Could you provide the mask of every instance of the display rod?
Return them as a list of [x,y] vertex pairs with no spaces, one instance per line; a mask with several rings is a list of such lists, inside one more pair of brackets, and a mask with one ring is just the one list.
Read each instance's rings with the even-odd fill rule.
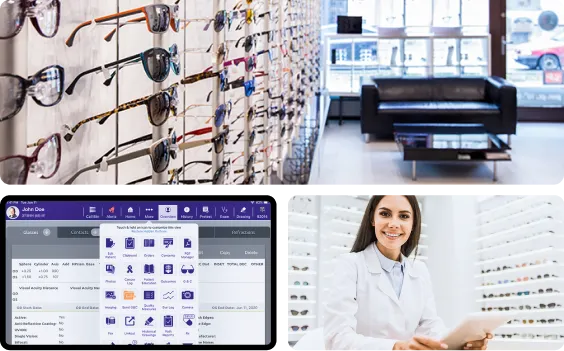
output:
[[[0,123],[0,150],[2,150],[0,157],[11,155],[26,155],[27,135],[27,102],[17,115],[10,119]],[[27,58],[28,53],[27,42],[28,31],[29,25],[24,25],[19,35],[7,40],[0,40],[0,73],[10,73],[25,76],[28,71],[28,59],[19,60],[16,58],[21,57]],[[0,179],[8,179],[7,172],[11,172],[11,169],[7,169],[0,164]],[[6,164],[10,162],[4,162],[1,164]]]
[[[263,139],[263,149],[265,152],[263,153],[264,165],[264,184],[267,185],[271,183],[271,179],[268,175],[268,170],[270,166],[270,152],[267,151],[270,146],[270,140],[269,133],[265,131]],[[270,86],[270,76],[271,70],[270,63],[269,54],[265,54],[267,55],[263,55],[264,67],[264,71],[268,74],[264,76],[264,85],[267,90]],[[264,32],[269,32],[271,23],[270,19],[272,15],[271,10],[271,0],[265,0],[265,8],[264,12],[269,14],[268,16],[264,15]],[[264,98],[264,103],[265,109],[270,110],[270,99],[268,94],[263,94]],[[265,130],[267,130],[269,123],[268,112],[263,115],[263,125],[265,126]],[[267,37],[266,44],[268,50],[270,50],[270,44]]]
[[[156,142],[167,136],[168,129],[165,122],[165,124],[157,127],[155,126],[152,127],[152,136],[153,142]],[[153,171],[152,180],[152,184],[163,184],[167,182],[167,177],[168,173],[166,172],[157,173]],[[163,34],[154,34],[153,37],[153,47],[163,47]],[[163,89],[163,85],[162,82],[158,83],[154,82],[153,85],[153,93],[157,93]],[[154,4],[161,4],[164,2],[161,0],[154,0]],[[116,151],[118,148],[116,145]],[[119,37],[118,40],[119,43]]]
[[[220,64],[217,59],[217,55],[218,49],[221,43],[220,33],[214,30],[213,33],[213,39],[212,62],[213,72],[219,72]],[[214,113],[220,104],[220,79],[213,78],[212,87],[212,113]],[[215,153],[212,149],[212,174],[215,174],[219,168],[223,165],[222,155]],[[220,11],[220,4],[223,0],[212,0],[213,4],[213,10],[212,17]],[[215,123],[212,123],[212,137],[214,138],[221,132],[220,127],[218,128]]]
[[[277,159],[276,157],[278,178],[283,180],[283,149],[284,145],[281,137],[279,137],[282,126],[281,118],[276,118],[276,127],[275,129],[278,133],[277,140],[280,141],[277,147]],[[280,48],[284,43],[284,29],[285,11],[282,10],[282,5],[283,4],[279,3],[279,17],[277,34],[279,39],[277,41]],[[280,65],[279,69],[280,79],[277,81],[278,91],[282,93],[284,90],[283,82],[284,80],[284,57],[282,56],[280,60]],[[281,103],[280,107],[283,105]]]
[[[181,56],[183,57],[182,70],[183,70],[182,77],[188,76],[187,67],[187,56],[189,56],[185,54]],[[182,112],[187,106],[187,96],[186,89],[183,89],[182,97],[183,103],[183,107]],[[183,30],[183,50],[186,50],[187,36],[187,30]],[[187,128],[186,123],[187,118],[182,116],[183,126],[183,135],[188,131]],[[182,151],[182,166],[187,165],[186,155],[186,151]],[[188,19],[187,7],[184,3],[184,19]],[[182,180],[186,180],[186,172],[182,171]],[[182,141],[185,142],[185,136]]]
[[[246,166],[247,162],[249,162],[251,156],[250,133],[251,125],[252,121],[249,121],[245,115],[244,122],[244,157],[245,161],[244,168],[244,180],[246,181],[250,176],[253,170]],[[244,113],[247,114],[251,106],[252,93],[251,96],[246,96],[244,99]],[[250,36],[251,32],[252,20],[250,25],[249,23],[244,24],[245,31],[244,29],[245,40]],[[245,82],[249,81],[254,73],[250,72],[246,69],[244,71],[244,80]],[[251,9],[251,5],[248,1],[247,3],[245,15],[245,19],[246,21],[247,14]],[[247,60],[255,53],[251,52],[247,52],[245,49],[245,57]],[[253,45],[253,50],[250,51],[255,51],[256,49],[255,45]]]

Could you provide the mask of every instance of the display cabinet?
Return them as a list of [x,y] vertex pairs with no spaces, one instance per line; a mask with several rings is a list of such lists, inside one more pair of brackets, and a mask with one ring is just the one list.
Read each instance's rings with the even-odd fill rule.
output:
[[555,350],[561,348],[563,340],[564,324],[562,320],[564,299],[563,259],[564,237],[562,233],[562,203],[549,196],[495,196],[482,201],[479,205],[477,234],[476,239],[478,249],[475,253],[476,259],[476,299],[484,312],[507,313],[512,318],[507,324],[495,330],[495,337],[488,345],[490,349],[517,350],[515,349]]
[[407,33],[377,34],[362,34],[358,35],[332,34],[324,36],[323,59],[324,68],[322,82],[323,86],[332,96],[359,96],[362,81],[366,81],[373,77],[461,77],[486,76],[491,74],[491,40],[489,34],[479,34],[451,33],[445,31],[441,34],[411,34]]

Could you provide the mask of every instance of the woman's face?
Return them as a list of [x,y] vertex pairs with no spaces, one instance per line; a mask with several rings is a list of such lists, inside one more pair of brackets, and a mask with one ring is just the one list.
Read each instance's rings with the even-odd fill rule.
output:
[[14,208],[10,208],[10,215],[13,216],[15,215],[15,209]]
[[403,196],[385,196],[376,207],[373,224],[375,228],[375,232],[377,240],[382,246],[399,254],[402,245],[409,239],[413,226],[413,210],[407,198]]

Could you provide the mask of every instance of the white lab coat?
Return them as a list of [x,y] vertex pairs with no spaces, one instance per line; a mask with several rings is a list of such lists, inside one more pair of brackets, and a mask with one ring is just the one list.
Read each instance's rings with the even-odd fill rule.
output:
[[428,270],[424,262],[407,259],[401,293],[399,300],[387,275],[385,275],[376,252],[376,245],[372,244],[362,252],[343,255],[335,261],[333,281],[329,288],[329,299],[325,309],[324,337],[326,349],[343,350],[391,350],[397,341],[409,340],[415,335],[423,335],[439,339],[447,331],[441,319],[437,316],[433,292]]

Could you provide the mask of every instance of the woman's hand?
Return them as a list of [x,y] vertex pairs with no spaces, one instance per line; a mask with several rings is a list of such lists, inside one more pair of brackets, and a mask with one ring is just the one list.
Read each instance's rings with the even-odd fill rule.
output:
[[393,350],[444,350],[448,349],[448,345],[438,340],[423,336],[414,336],[413,338],[407,341],[399,341],[394,344]]
[[493,339],[493,335],[489,333],[488,333],[484,339],[473,341],[468,342],[464,347],[464,350],[486,350],[487,348],[488,341],[489,339]]

